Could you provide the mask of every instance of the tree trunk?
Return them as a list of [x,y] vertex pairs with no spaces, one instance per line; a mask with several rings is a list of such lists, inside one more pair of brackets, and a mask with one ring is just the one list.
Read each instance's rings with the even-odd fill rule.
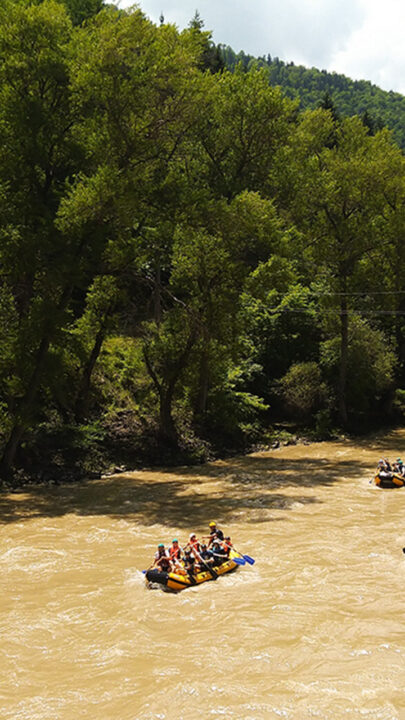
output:
[[154,298],[154,319],[157,326],[159,327],[161,323],[162,319],[162,312],[161,289],[161,268],[159,262],[155,269],[154,286],[154,290],[153,294]]
[[[340,350],[340,364],[339,373],[338,396],[338,407],[340,420],[343,427],[347,426],[348,417],[347,412],[347,402],[346,398],[347,384],[348,352],[348,320],[347,297],[344,293],[341,298],[340,307],[340,321],[341,325],[340,332],[341,337]],[[346,287],[345,282],[343,287]]]
[[[41,380],[41,376],[51,341],[51,336],[56,327],[51,327],[41,340],[37,352],[34,368],[25,393],[21,400],[16,404],[15,415],[16,419],[5,447],[0,462],[0,477],[10,477],[12,473],[12,468],[20,444],[26,428],[26,424],[31,412]],[[59,312],[63,311],[68,305],[73,289],[73,285],[66,286],[63,292],[57,308]]]
[[100,328],[96,336],[94,344],[91,353],[85,366],[83,372],[75,405],[75,420],[79,423],[83,421],[87,415],[88,411],[92,374],[98,358],[107,332],[104,323]]
[[397,347],[397,352],[399,360],[397,375],[399,387],[403,387],[405,380],[405,338],[403,330],[404,324],[403,320],[405,311],[405,299],[403,295],[401,295],[403,285],[401,281],[401,276],[396,278],[396,289],[398,293],[399,301],[397,307],[397,312],[395,318],[395,332]]
[[183,370],[187,364],[189,356],[197,338],[197,332],[196,327],[192,327],[184,349],[178,359],[176,367],[169,375],[160,380],[152,364],[146,348],[144,348],[144,356],[146,367],[152,379],[159,394],[159,433],[163,441],[176,446],[178,442],[178,435],[172,415],[172,405],[176,386]]
[[[37,354],[33,371],[25,393],[19,402],[16,403],[15,414],[16,419],[5,447],[0,462],[0,478],[6,477],[10,477],[17,452],[26,428],[26,424],[33,406],[40,383],[43,368],[51,342],[52,336],[56,329],[56,324],[49,326],[39,344]],[[63,289],[61,295],[57,308],[57,316],[65,310],[70,300],[74,287],[72,280],[70,279]],[[77,266],[88,240],[86,235],[79,243],[73,258],[75,269]]]
[[23,436],[25,428],[23,424],[17,422],[13,427],[13,428],[6,444],[0,464],[0,480],[9,480],[12,476],[12,469],[17,451]]
[[172,406],[175,383],[171,383],[170,387],[162,387],[160,394],[159,425],[159,434],[163,442],[168,445],[176,448],[178,444],[178,436],[172,414]]
[[16,420],[4,449],[0,464],[0,478],[5,479],[10,478],[16,454],[23,436],[28,418],[33,404],[40,381],[42,371],[49,347],[50,343],[49,337],[45,337],[41,341],[38,349],[35,366],[33,371],[25,393],[19,404],[16,413]]
[[195,419],[201,419],[205,415],[207,408],[207,404],[209,384],[209,362],[208,353],[205,347],[204,347],[201,352],[199,368],[199,374],[197,394],[194,411]]

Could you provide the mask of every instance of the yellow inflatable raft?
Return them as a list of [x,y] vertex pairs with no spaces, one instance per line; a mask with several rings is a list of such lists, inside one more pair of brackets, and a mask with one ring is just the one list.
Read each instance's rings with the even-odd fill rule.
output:
[[[153,587],[154,584],[158,584],[169,590],[175,591],[179,591],[192,586],[201,584],[204,582],[216,579],[220,576],[235,570],[239,564],[244,564],[242,556],[234,551],[230,551],[230,558],[220,565],[208,570],[200,572],[191,577],[186,574],[171,572],[164,572],[158,569],[151,569],[146,571],[146,583],[148,587]],[[235,558],[241,561],[236,563]]]
[[394,488],[403,487],[405,484],[405,477],[398,475],[394,473],[381,472],[376,475],[374,479],[375,484],[381,488]]

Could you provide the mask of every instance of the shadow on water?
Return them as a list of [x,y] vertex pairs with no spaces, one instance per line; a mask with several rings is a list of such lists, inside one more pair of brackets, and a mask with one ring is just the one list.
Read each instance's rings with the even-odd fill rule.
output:
[[[332,486],[343,478],[362,477],[371,467],[364,462],[331,458],[311,458],[302,445],[302,458],[291,458],[273,453],[240,457],[196,467],[167,468],[123,474],[79,484],[63,484],[51,487],[29,486],[20,493],[0,495],[0,523],[4,524],[44,517],[59,517],[69,514],[80,516],[109,516],[115,519],[127,519],[143,525],[160,524],[182,528],[200,527],[213,517],[225,523],[244,512],[247,522],[262,522],[275,521],[265,512],[273,510],[290,510],[296,503],[311,504],[322,502],[315,497],[298,491],[323,486]],[[297,492],[291,495],[291,488],[297,488]]]

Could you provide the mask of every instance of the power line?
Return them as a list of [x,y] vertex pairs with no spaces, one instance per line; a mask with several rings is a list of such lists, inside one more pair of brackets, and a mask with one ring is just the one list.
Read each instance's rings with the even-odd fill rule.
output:
[[319,297],[326,296],[363,296],[388,295],[401,295],[405,294],[405,290],[403,291],[379,291],[371,292],[367,291],[361,292],[322,292],[310,291],[310,295],[315,295]]
[[286,308],[274,307],[267,310],[280,314],[291,313],[306,313],[329,314],[339,314],[337,315],[346,314],[373,315],[405,315],[405,310],[368,310],[348,309],[342,313],[339,308],[333,309],[302,308]]

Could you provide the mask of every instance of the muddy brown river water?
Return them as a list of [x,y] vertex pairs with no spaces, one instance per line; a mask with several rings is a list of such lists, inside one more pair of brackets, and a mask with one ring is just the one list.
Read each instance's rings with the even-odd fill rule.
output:
[[[405,454],[405,430],[398,430],[378,439],[292,446],[197,467],[135,472],[76,485],[62,485],[0,495],[0,720],[214,720],[220,718],[227,720],[405,720],[405,672],[404,597],[405,565],[405,489],[382,490],[369,483],[379,456]],[[212,518],[229,531],[236,546],[257,560],[231,574],[174,595],[145,588],[142,570],[149,565],[158,541],[185,540],[192,529],[203,534]]]

